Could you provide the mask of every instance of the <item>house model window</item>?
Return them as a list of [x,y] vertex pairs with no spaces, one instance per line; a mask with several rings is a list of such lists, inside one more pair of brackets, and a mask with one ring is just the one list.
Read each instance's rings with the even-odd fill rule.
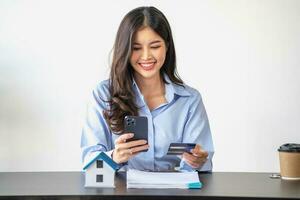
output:
[[97,160],[97,168],[103,168],[103,160]]
[[103,175],[97,175],[96,178],[96,182],[103,182]]

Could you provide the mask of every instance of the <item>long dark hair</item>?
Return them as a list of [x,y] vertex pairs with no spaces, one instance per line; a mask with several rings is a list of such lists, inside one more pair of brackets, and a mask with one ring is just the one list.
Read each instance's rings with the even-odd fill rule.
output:
[[133,75],[133,69],[130,63],[130,58],[132,50],[132,45],[134,34],[142,27],[150,27],[163,39],[166,45],[167,49],[165,61],[160,71],[161,76],[166,84],[163,74],[167,74],[170,80],[175,84],[182,85],[183,82],[178,75],[176,69],[176,57],[173,39],[170,26],[164,14],[155,7],[139,7],[129,12],[122,20],[117,33],[114,45],[110,76],[110,81],[109,90],[110,94],[109,105],[109,109],[104,111],[104,116],[111,130],[115,133],[120,134],[123,130],[123,120],[126,115],[131,115],[138,116],[138,107],[135,102],[136,98],[135,93],[132,87],[133,81],[132,79]]

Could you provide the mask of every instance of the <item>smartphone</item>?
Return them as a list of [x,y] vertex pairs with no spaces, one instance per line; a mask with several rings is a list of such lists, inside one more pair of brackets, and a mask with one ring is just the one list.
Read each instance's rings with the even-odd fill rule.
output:
[[134,135],[134,137],[129,139],[128,141],[139,140],[146,140],[148,143],[148,121],[147,117],[143,116],[125,116],[124,121],[124,133],[133,133]]

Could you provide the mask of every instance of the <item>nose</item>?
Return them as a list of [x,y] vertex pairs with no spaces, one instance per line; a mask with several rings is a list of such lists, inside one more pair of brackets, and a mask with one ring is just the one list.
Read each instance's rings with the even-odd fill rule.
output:
[[141,59],[146,60],[150,58],[151,58],[151,53],[149,49],[147,48],[143,48],[142,54],[141,55]]

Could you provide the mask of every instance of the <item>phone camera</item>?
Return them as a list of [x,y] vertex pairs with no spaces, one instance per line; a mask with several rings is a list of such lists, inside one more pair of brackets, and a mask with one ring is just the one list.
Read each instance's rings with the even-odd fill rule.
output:
[[126,118],[126,124],[129,126],[135,125],[135,119],[131,118]]
[[127,122],[131,122],[135,119],[130,118],[127,118]]
[[129,122],[127,122],[127,125],[135,125],[135,122],[133,121]]

